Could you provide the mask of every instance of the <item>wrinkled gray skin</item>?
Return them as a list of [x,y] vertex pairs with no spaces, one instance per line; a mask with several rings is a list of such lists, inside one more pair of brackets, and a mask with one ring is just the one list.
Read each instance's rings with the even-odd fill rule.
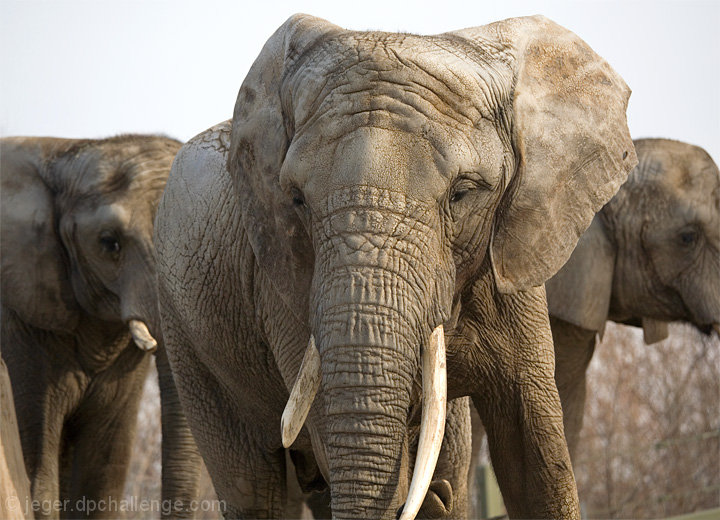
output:
[[[429,493],[417,518],[468,518],[469,497],[468,478],[471,464],[472,436],[470,398],[463,397],[448,401],[444,438],[435,473],[436,478],[431,484]],[[330,492],[327,488],[303,494],[298,485],[294,469],[288,466],[288,479],[294,478],[295,482],[288,482],[288,502],[284,512],[285,518],[300,518],[304,502],[311,511],[315,520],[327,519],[331,518]],[[410,423],[408,433],[408,440],[411,463],[417,450],[419,427],[417,415]],[[409,467],[405,478],[410,479],[413,467]]]
[[[151,355],[133,342],[128,326],[130,319],[143,321],[158,341],[162,341],[157,304],[152,228],[155,213],[173,158],[182,143],[158,136],[121,136],[103,140],[83,140],[44,138],[7,138],[0,141],[0,171],[2,183],[2,344],[12,383],[26,466],[34,500],[79,499],[97,500],[111,496],[120,498],[127,471],[139,403]],[[194,499],[199,458],[180,406],[163,347],[157,353],[163,412],[163,497],[184,500]],[[58,517],[59,512],[44,510],[37,517]],[[103,511],[92,516],[117,517],[117,511]],[[68,510],[69,517],[83,516],[84,512]]]
[[[609,66],[574,35],[542,17],[516,19],[432,37],[346,31],[323,20],[301,15],[290,18],[267,42],[240,89],[233,119],[197,136],[179,151],[157,214],[156,240],[161,313],[167,347],[184,410],[228,517],[258,518],[283,517],[286,498],[284,453],[279,421],[311,334],[316,338],[322,373],[320,387],[303,430],[290,451],[304,490],[329,486],[333,518],[392,518],[407,496],[411,431],[419,416],[420,354],[435,327],[444,323],[448,345],[448,399],[471,395],[488,429],[493,461],[507,470],[498,477],[512,517],[579,518],[576,490],[563,433],[560,404],[553,378],[553,350],[543,284],[563,264],[596,211],[610,199],[636,162],[624,117],[629,90]],[[440,488],[445,477],[442,459],[419,516],[463,516],[435,508],[452,502]],[[463,486],[450,481],[450,493]]]
[[598,334],[602,334],[606,320],[643,327],[646,344],[666,338],[668,321],[685,321],[709,335],[714,327],[720,333],[720,176],[717,166],[704,149],[683,142],[661,139],[634,140],[639,162],[617,194],[598,214],[579,242],[569,261],[546,285],[556,357],[556,381],[562,402],[566,435],[571,454],[576,448],[582,423],[585,398],[586,371],[593,354]]

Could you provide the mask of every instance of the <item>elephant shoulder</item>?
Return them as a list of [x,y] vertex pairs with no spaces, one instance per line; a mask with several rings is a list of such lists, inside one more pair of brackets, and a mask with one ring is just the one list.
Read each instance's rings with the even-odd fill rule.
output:
[[158,268],[161,281],[163,277],[182,278],[184,286],[191,290],[194,280],[205,279],[210,269],[214,271],[225,269],[223,258],[231,255],[241,242],[240,214],[226,164],[230,135],[231,121],[226,121],[206,130],[186,143],[176,155],[158,211],[155,223],[155,244],[158,256]]
[[194,137],[180,148],[173,163],[166,189],[174,196],[185,196],[191,199],[198,195],[211,195],[230,181],[226,168],[227,157],[230,143],[231,120],[229,120],[212,127]]
[[201,239],[201,235],[208,224],[214,220],[220,208],[227,204],[232,186],[226,167],[229,144],[231,121],[226,121],[208,129],[194,137],[183,146],[176,155],[158,211],[156,219],[156,240],[161,249],[165,246],[163,239],[170,239],[179,233],[187,239],[188,234],[197,239]]

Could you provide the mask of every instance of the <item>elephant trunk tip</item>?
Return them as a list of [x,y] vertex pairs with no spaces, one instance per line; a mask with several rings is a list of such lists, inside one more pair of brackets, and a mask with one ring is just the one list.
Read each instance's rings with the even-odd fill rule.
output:
[[[446,354],[443,324],[439,325],[432,333],[428,347],[423,349],[422,362],[423,398],[421,426],[415,467],[406,502],[400,515],[400,520],[411,520],[415,518],[422,504],[430,485],[442,444],[445,426],[447,395]],[[285,448],[290,447],[300,432],[320,385],[321,377],[320,357],[313,336],[311,336],[295,383],[281,420],[282,443]]]

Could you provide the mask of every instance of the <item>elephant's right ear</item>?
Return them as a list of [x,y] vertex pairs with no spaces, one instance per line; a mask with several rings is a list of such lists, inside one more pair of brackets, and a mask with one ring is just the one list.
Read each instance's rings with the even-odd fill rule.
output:
[[228,167],[240,204],[245,228],[258,263],[280,295],[292,308],[303,303],[295,301],[296,295],[302,294],[306,299],[312,274],[312,248],[292,202],[292,197],[280,187],[280,171],[294,131],[292,107],[282,103],[290,97],[282,95],[284,77],[293,68],[306,50],[322,39],[342,30],[326,21],[306,15],[293,15],[269,39],[251,68],[240,89],[234,109]]
[[597,215],[590,226],[580,238],[576,247],[566,264],[546,284],[547,297],[549,314],[587,330],[602,332],[608,317],[612,288],[616,251],[615,247],[609,239],[605,227]]
[[71,145],[71,140],[43,138],[7,138],[0,141],[0,173],[2,202],[1,207],[0,232],[2,305],[16,313],[27,324],[43,329],[70,332],[75,328],[78,318],[78,310],[66,265],[66,256],[58,234],[54,204],[53,193],[46,183],[43,174],[52,155]]

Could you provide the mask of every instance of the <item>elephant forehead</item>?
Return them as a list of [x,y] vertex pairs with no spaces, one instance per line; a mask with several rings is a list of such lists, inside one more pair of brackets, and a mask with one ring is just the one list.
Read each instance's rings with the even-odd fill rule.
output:
[[110,227],[121,229],[128,229],[132,224],[134,213],[129,207],[119,202],[115,202],[108,204],[101,204],[76,213],[76,221],[79,226],[100,227]]
[[679,208],[683,208],[694,215],[695,220],[715,225],[720,218],[720,180],[717,167],[711,160],[709,164],[694,157],[668,157],[661,168],[662,176],[658,178],[658,182],[662,185],[663,189]]
[[328,189],[364,184],[397,191],[422,200],[436,199],[456,174],[466,172],[480,173],[490,186],[499,182],[502,160],[509,141],[505,108],[509,107],[512,72],[499,58],[482,55],[482,51],[449,37],[426,37],[380,33],[353,33],[323,43],[293,65],[283,81],[283,103],[292,115],[289,125],[292,142],[283,167],[284,179],[302,187],[308,182],[318,185],[310,193],[322,194]]
[[294,130],[300,133],[306,125],[311,125],[319,118],[324,118],[326,123],[341,123],[327,128],[326,133],[347,134],[349,128],[372,124],[376,126],[398,128],[414,132],[427,129],[427,119],[458,129],[475,126],[481,121],[499,121],[502,111],[511,104],[513,73],[508,62],[460,39],[448,36],[417,36],[382,33],[353,33],[324,42],[296,63],[284,79],[285,106],[292,106]]

